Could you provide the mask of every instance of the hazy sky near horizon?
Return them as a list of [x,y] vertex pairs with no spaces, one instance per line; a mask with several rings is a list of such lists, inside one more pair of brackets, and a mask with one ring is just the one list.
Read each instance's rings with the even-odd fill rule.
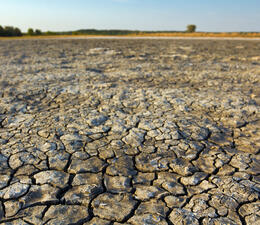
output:
[[260,31],[260,0],[0,0],[0,25],[5,26],[10,25],[18,27],[25,31],[30,27],[40,29],[44,31],[50,30],[55,31],[65,31],[83,29],[121,29],[144,30],[185,30],[188,24],[196,24],[199,31]]

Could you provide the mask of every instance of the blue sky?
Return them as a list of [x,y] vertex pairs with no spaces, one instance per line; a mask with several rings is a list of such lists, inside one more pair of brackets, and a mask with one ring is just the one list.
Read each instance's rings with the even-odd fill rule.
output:
[[12,25],[21,28],[24,32],[30,27],[40,29],[44,31],[50,30],[59,31],[94,28],[99,29],[129,29],[136,30],[185,30],[188,24],[196,24],[199,31],[260,31],[260,0],[0,0],[0,26]]

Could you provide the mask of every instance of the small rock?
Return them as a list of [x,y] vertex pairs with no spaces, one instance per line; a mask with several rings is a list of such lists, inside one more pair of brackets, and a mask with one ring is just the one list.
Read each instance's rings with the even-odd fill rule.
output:
[[260,206],[259,202],[257,202],[253,203],[243,204],[239,209],[239,213],[242,217],[246,217],[250,216],[255,215],[255,218],[258,218],[258,220],[253,221],[252,219],[253,217],[251,217],[250,222],[255,222],[259,221],[260,217]]
[[91,126],[93,127],[102,125],[103,124],[108,120],[108,117],[103,115],[95,115],[97,116],[93,116],[87,119],[87,123]]
[[169,208],[180,208],[184,205],[186,201],[186,197],[184,196],[176,197],[178,196],[166,196],[164,200],[165,200],[166,203]]
[[136,157],[136,168],[142,172],[146,172],[165,171],[169,169],[168,165],[169,161],[168,159],[171,158],[169,157],[175,158],[175,156],[173,152],[166,152],[168,153],[164,156],[168,158],[165,158],[163,157],[164,155],[160,155],[156,153],[148,154],[143,152],[137,156]]
[[138,123],[138,128],[148,131],[153,130],[156,128],[154,124],[150,121],[146,120],[141,120],[139,124]]
[[98,218],[99,217],[94,217],[94,218],[90,220],[90,221],[83,224],[84,225],[110,225],[111,223],[111,221],[106,220]]
[[9,168],[7,163],[8,159],[8,158],[1,154],[0,155],[0,172],[6,172],[6,168],[7,170]]
[[171,131],[170,133],[172,141],[173,140],[178,140],[182,138],[182,137],[179,131],[175,130],[176,131]]
[[197,127],[193,127],[191,131],[192,133],[191,137],[195,140],[198,141],[206,140],[208,138],[209,134],[209,130],[207,128]]
[[31,224],[42,224],[45,222],[42,219],[44,211],[47,207],[48,206],[32,206],[34,207],[25,208],[18,212],[17,217],[21,217],[26,221]]
[[[8,217],[12,217],[16,215],[22,207],[22,203],[16,200],[10,200],[12,201],[8,201],[4,202],[5,212],[5,216]],[[4,216],[4,211],[2,211],[2,216]],[[0,203],[0,210],[2,205]]]
[[183,177],[181,178],[181,182],[185,185],[196,185],[200,183],[201,181],[207,177],[207,174],[202,172],[196,172],[195,174],[189,177]]
[[30,189],[26,195],[21,198],[21,202],[23,202],[23,207],[28,207],[35,204],[47,202],[51,202],[55,203],[58,202],[57,196],[59,189],[53,187],[48,184],[45,184],[41,185],[32,185]]
[[206,180],[203,180],[199,185],[193,186],[188,187],[188,193],[191,195],[198,194],[209,190],[210,189],[216,188],[217,187],[216,185],[211,183]]
[[114,121],[112,127],[112,132],[119,134],[123,134],[127,132],[127,128],[124,122],[125,121]]
[[115,220],[116,221],[121,222],[126,218],[127,218],[137,203],[131,196],[131,194],[114,194],[107,193],[99,195],[97,198],[96,197],[92,203],[93,211],[94,215],[95,215],[103,219],[111,220]]
[[77,151],[79,151],[83,150],[84,144],[81,136],[72,134],[67,134],[60,137],[61,142],[62,141],[66,148],[66,151],[72,154],[73,153]]
[[106,187],[109,192],[116,193],[126,192],[130,192],[132,188],[131,187],[130,181],[132,181],[129,178],[120,176],[105,176],[104,181]]
[[96,174],[90,173],[83,173],[81,174],[76,174],[76,175],[73,180],[72,185],[72,186],[89,185],[98,186],[102,186],[102,174],[100,173]]
[[183,209],[173,209],[173,210],[169,216],[170,221],[174,224],[186,224],[199,225],[199,222],[194,213],[191,212]]
[[135,214],[138,215],[149,214],[158,215],[162,217],[162,218],[166,218],[167,214],[169,210],[169,209],[165,204],[163,201],[159,200],[152,199],[152,200],[146,202],[142,202],[137,209]]
[[0,191],[0,197],[7,200],[10,199],[16,199],[20,197],[25,194],[28,190],[30,186],[26,184],[22,184],[18,182],[15,183],[1,190]]
[[195,214],[197,219],[204,217],[213,217],[211,218],[217,217],[216,210],[215,208],[211,207],[208,206],[207,202],[209,201],[210,197],[210,195],[205,193],[204,194],[194,195],[191,199],[187,205],[185,205],[185,209],[190,210]]
[[131,129],[128,135],[124,138],[123,139],[124,142],[129,145],[133,147],[137,147],[141,145],[144,140],[144,134],[140,129],[134,128],[132,129]]
[[42,144],[41,151],[45,152],[52,151],[53,151],[57,149],[57,144],[52,142],[46,142],[43,146]]
[[36,180],[36,184],[50,184],[55,187],[63,188],[68,185],[69,178],[69,174],[68,174],[64,172],[52,170],[48,170],[50,171],[43,171],[38,173],[34,175],[34,177]]
[[135,187],[137,188],[136,189],[135,194],[136,198],[142,200],[142,201],[147,200],[154,198],[159,198],[167,193],[167,192],[162,189],[158,187],[152,186],[147,186],[139,185]]
[[134,167],[134,163],[133,162],[132,157],[128,156],[120,156],[122,157],[112,159],[108,166],[106,170],[106,174],[113,176],[123,176],[128,177],[137,174],[137,172]]
[[73,180],[72,184],[72,188],[67,191],[64,196],[64,199],[68,202],[72,203],[73,204],[77,204],[88,205],[88,204],[92,198],[99,194],[103,192],[102,175],[101,173],[96,174],[90,173],[84,173],[80,174],[76,174],[76,175]]
[[86,160],[74,159],[73,159],[70,166],[68,170],[70,174],[71,173],[77,173],[90,172],[97,173],[103,170],[105,164],[102,160],[97,157],[92,157]]
[[153,173],[143,173],[139,172],[133,179],[133,184],[144,184],[149,185],[152,181],[153,180],[155,179],[155,174]]
[[103,188],[101,184],[98,186],[95,184],[87,184],[83,185],[77,186],[72,187],[69,191],[66,192],[63,198],[65,201],[71,204],[80,204],[86,206],[88,206],[89,202],[95,197],[103,192]]
[[48,130],[47,129],[43,129],[38,131],[38,135],[44,138],[48,138],[50,134]]
[[44,216],[44,220],[49,222],[45,223],[49,225],[53,224],[57,225],[70,224],[74,224],[78,223],[84,219],[88,218],[89,214],[88,213],[88,208],[84,206],[72,205],[57,205],[53,206],[50,206],[50,207],[47,211]]
[[[40,159],[36,157],[32,154],[29,152],[23,151],[25,152],[21,152],[11,155],[11,156],[9,160],[9,164],[12,169],[16,169],[21,166],[24,165],[33,164],[31,165],[38,164],[40,161]],[[1,162],[1,158],[0,160]],[[3,164],[4,166],[4,163]]]
[[145,213],[146,214],[139,215],[135,215],[128,220],[131,224],[136,225],[144,224],[155,225],[159,224],[162,225],[168,225],[167,221],[162,217],[159,215],[155,214]]
[[175,158],[177,159],[172,160],[170,164],[171,170],[172,168],[173,172],[175,172],[183,176],[186,176],[191,175],[197,171],[197,168],[192,165],[188,160],[186,160],[179,158]]
[[64,170],[64,169],[66,166],[68,162],[70,155],[68,153],[62,152],[60,152],[55,155],[48,158],[49,160],[49,165],[50,169],[59,170]]
[[228,176],[232,175],[235,171],[235,168],[230,166],[230,165],[227,164],[225,165],[218,170],[220,171],[216,174],[219,176]]
[[2,189],[7,186],[8,182],[10,178],[10,176],[6,175],[0,174],[0,189]]
[[215,224],[213,225],[217,224],[230,225],[238,225],[238,223],[234,221],[229,218],[225,217],[220,217],[218,218],[204,218],[202,224],[204,225]]
[[158,130],[151,130],[147,132],[147,135],[150,137],[154,138],[160,135],[161,135],[161,131],[157,129]]

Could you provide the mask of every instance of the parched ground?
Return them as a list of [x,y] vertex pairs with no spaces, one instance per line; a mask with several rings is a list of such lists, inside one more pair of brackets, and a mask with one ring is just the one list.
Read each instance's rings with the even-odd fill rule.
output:
[[260,41],[216,40],[100,40],[0,40],[0,224],[16,225],[71,224],[113,225],[126,224],[137,225],[160,224],[164,225],[195,224],[211,225],[224,224],[260,224],[260,104]]

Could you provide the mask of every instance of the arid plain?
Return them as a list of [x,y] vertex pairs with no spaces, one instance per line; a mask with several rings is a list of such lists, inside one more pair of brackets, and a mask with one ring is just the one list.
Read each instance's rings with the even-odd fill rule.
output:
[[113,225],[126,224],[136,225],[151,224],[173,225],[186,224],[224,224],[260,224],[260,150],[260,40],[149,40],[91,39],[79,40],[58,39],[56,40],[0,40],[0,224],[16,225],[71,224]]

